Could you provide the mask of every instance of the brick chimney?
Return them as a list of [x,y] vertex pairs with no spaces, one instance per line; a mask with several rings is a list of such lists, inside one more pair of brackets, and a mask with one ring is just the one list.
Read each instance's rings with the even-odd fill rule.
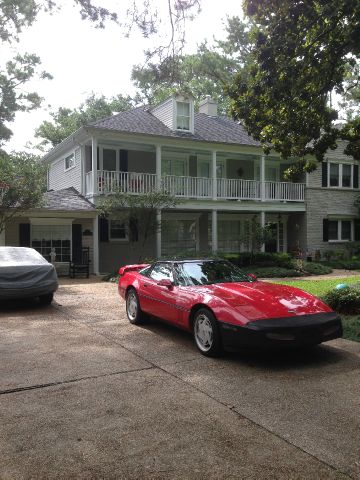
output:
[[211,96],[206,96],[206,98],[200,102],[199,107],[199,113],[201,113],[205,114],[209,116],[216,117],[217,115],[217,102],[210,97]]

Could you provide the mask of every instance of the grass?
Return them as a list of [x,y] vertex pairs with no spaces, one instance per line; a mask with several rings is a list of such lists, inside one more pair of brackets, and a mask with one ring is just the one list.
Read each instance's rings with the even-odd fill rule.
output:
[[[274,282],[288,285],[299,288],[316,296],[320,297],[340,283],[350,284],[359,283],[360,281],[360,274],[359,276],[355,276],[339,278],[329,278],[318,280],[294,280],[281,282],[281,281]],[[343,337],[349,340],[360,342],[360,315],[342,315],[343,326],[344,332]]]

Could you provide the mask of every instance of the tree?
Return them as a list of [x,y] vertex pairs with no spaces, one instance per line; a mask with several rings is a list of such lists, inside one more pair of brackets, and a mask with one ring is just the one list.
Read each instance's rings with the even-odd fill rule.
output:
[[[129,36],[133,28],[138,28],[145,38],[152,36],[160,37],[161,29],[163,25],[169,26],[161,44],[146,52],[147,59],[157,56],[162,59],[170,55],[174,56],[182,50],[185,42],[185,23],[200,10],[200,0],[164,0],[161,4],[147,0],[133,0],[119,3],[119,11],[112,11],[92,0],[73,0],[73,4],[78,7],[82,19],[90,21],[98,28],[104,28],[108,22],[113,22],[119,25],[124,35]],[[12,131],[4,122],[12,122],[17,111],[28,111],[39,107],[41,103],[41,96],[35,92],[26,92],[26,85],[36,74],[41,78],[51,79],[51,75],[46,72],[38,72],[41,61],[37,55],[27,53],[23,54],[17,53],[14,58],[4,65],[0,65],[0,146],[10,139]],[[39,12],[44,11],[54,14],[61,8],[61,0],[2,0],[0,4],[0,41],[12,45],[17,42],[22,31],[33,24],[36,20]],[[162,22],[165,10],[169,22]]]
[[193,95],[196,101],[209,95],[218,102],[220,114],[228,114],[230,105],[230,99],[225,93],[225,86],[231,81],[234,74],[241,70],[245,76],[249,69],[249,53],[251,46],[249,35],[249,24],[244,22],[238,17],[229,17],[225,26],[226,40],[215,40],[212,48],[205,42],[198,47],[196,54],[188,55],[180,55],[169,57],[158,63],[148,63],[145,67],[141,65],[134,66],[132,72],[132,79],[140,94],[148,104],[154,104],[159,103],[175,92],[180,92]]
[[8,155],[1,151],[0,156],[0,177],[1,181],[0,188],[0,233],[4,230],[6,225],[13,217],[21,214],[31,209],[40,207],[42,203],[42,198],[46,188],[46,171],[44,166],[38,162],[38,158],[33,155],[24,153]]
[[[333,122],[337,117],[337,112],[329,106],[328,98],[331,93],[343,94],[346,87],[346,77],[349,67],[354,69],[360,53],[359,33],[360,3],[356,0],[313,0],[308,2],[288,0],[277,2],[273,0],[245,0],[244,5],[247,14],[255,24],[252,29],[251,35],[255,43],[251,53],[253,64],[250,74],[246,79],[240,72],[228,92],[233,100],[232,113],[236,119],[241,119],[250,134],[262,143],[267,154],[272,148],[286,158],[293,156],[303,158],[308,154],[313,154],[321,161],[327,148],[336,148],[336,140],[346,134],[346,130],[335,128]],[[357,139],[355,134],[355,142],[351,139],[350,151],[359,155],[356,145]],[[303,167],[310,170],[314,167],[304,161]]]
[[113,219],[119,220],[125,224],[129,231],[129,240],[132,246],[138,250],[139,256],[139,261],[142,259],[144,248],[149,238],[154,235],[161,229],[161,224],[158,220],[157,213],[160,210],[171,208],[175,206],[179,203],[178,199],[171,195],[157,190],[143,194],[135,195],[118,191],[101,199],[98,205],[98,209],[103,217],[110,217]]
[[35,137],[42,139],[40,143],[37,147],[42,149],[55,146],[77,130],[77,129],[94,121],[110,116],[115,112],[119,112],[127,110],[136,106],[138,102],[137,96],[134,99],[129,96],[118,95],[108,99],[104,96],[96,96],[92,93],[79,108],[73,109],[62,107],[56,111],[51,113],[52,121],[44,121],[36,130]]

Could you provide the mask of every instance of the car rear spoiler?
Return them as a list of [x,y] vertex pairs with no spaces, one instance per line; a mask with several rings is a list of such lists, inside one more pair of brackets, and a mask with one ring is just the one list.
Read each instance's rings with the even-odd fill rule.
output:
[[128,265],[124,266],[119,269],[119,275],[121,276],[130,271],[138,271],[149,266],[149,264],[136,264],[132,265]]

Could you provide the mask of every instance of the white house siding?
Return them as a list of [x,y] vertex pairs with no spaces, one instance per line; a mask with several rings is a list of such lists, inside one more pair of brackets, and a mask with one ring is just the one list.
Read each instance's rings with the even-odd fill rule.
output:
[[327,242],[323,242],[323,219],[329,216],[338,216],[340,217],[347,216],[355,218],[359,216],[359,210],[354,204],[355,200],[359,195],[359,191],[348,191],[332,189],[318,188],[311,188],[306,190],[306,207],[307,229],[307,246],[311,249],[313,253],[317,250],[322,251],[332,249],[344,249],[344,242],[337,243]]
[[173,116],[174,102],[173,98],[170,98],[151,110],[151,113],[155,116],[168,127],[168,128],[173,129]]
[[[82,180],[81,165],[81,152],[80,148],[70,150],[59,159],[50,164],[49,170],[48,183],[48,190],[58,190],[70,187],[73,187],[81,193]],[[75,167],[65,172],[65,157],[74,152],[75,154]]]

